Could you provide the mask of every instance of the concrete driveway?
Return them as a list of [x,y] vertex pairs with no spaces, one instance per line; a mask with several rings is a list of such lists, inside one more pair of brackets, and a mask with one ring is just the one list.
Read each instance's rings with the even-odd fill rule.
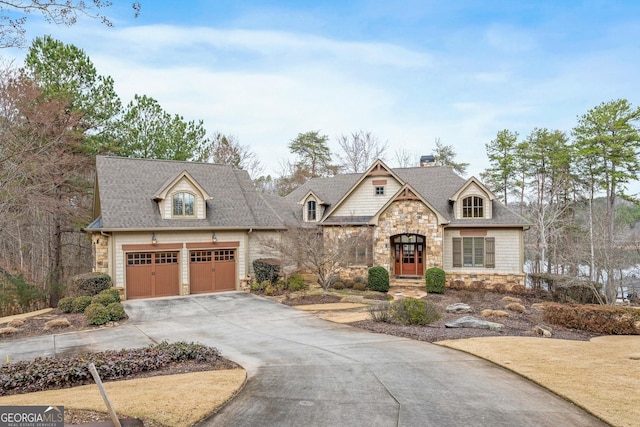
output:
[[161,341],[195,341],[217,347],[224,356],[243,365],[250,375],[247,384],[237,397],[201,425],[208,426],[490,426],[601,426],[605,425],[582,410],[516,375],[470,355],[426,343],[368,332],[318,319],[308,314],[249,294],[234,292],[197,296],[128,301],[123,304],[131,319],[121,327],[12,341],[0,344],[0,354],[11,354],[12,360],[66,354],[78,351],[130,348]]

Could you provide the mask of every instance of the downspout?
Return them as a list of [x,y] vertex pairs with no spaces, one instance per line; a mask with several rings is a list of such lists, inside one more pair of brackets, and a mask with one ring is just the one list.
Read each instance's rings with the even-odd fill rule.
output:
[[254,231],[251,227],[245,235],[245,278],[243,279],[247,280],[247,284],[250,276],[249,272],[250,264],[250,256],[249,235]]

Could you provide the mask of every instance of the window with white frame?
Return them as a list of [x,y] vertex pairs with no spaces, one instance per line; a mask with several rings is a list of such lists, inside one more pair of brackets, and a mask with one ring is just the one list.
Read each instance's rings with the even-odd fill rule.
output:
[[191,217],[195,216],[195,197],[193,194],[185,192],[180,192],[174,194],[172,198],[173,207],[172,211],[173,217]]
[[375,186],[374,193],[374,194],[378,196],[379,195],[384,195],[385,193],[385,187],[383,186]]
[[484,217],[484,211],[483,207],[484,201],[482,197],[474,196],[470,196],[463,199],[462,210],[462,214],[463,218],[480,218]]
[[310,199],[307,203],[307,221],[316,221],[317,217],[317,205],[316,201]]

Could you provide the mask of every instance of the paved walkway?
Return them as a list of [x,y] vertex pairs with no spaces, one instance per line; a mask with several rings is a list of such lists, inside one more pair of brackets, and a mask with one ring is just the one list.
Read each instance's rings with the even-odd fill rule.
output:
[[58,356],[79,351],[130,348],[161,341],[196,341],[217,347],[224,356],[241,364],[250,373],[247,385],[230,403],[201,424],[207,426],[460,426],[601,426],[605,425],[580,409],[516,375],[470,355],[427,343],[373,333],[321,320],[303,312],[248,294],[233,292],[199,296],[127,301],[124,306],[131,319],[120,327],[11,341],[0,344],[0,355],[9,354],[13,360],[45,356]]

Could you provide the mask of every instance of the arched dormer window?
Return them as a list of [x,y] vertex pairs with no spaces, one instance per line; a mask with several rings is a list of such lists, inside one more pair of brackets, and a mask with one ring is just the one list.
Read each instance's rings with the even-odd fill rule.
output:
[[483,218],[484,216],[483,202],[484,202],[483,198],[476,196],[470,196],[463,199],[462,212],[463,218]]
[[317,217],[317,205],[316,201],[310,199],[307,203],[307,221],[316,221]]
[[172,198],[173,207],[172,212],[172,217],[193,217],[195,214],[195,198],[193,194],[185,192],[180,192],[174,194]]

